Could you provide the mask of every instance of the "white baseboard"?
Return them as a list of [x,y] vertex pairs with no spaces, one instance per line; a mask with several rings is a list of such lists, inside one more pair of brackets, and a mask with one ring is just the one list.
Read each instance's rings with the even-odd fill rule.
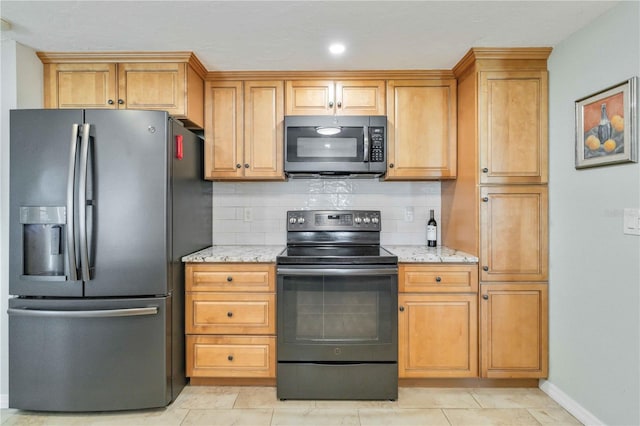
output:
[[539,388],[571,414],[583,424],[589,426],[604,426],[605,424],[594,415],[583,407],[582,406],[554,384],[546,380],[539,380]]
[[0,409],[7,409],[8,407],[8,394],[0,394]]

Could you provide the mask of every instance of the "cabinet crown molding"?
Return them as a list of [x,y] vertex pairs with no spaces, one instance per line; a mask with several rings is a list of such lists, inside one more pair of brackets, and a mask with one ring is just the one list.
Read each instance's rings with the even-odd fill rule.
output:
[[[504,67],[505,61],[531,61],[531,65],[528,69],[541,69],[546,70],[546,62],[552,50],[552,47],[525,47],[507,48],[485,47],[477,47],[470,49],[460,61],[456,64],[452,70],[453,74],[458,77],[467,71],[473,65],[478,62],[491,62],[491,65],[500,63]],[[520,63],[517,68],[522,70],[522,64]]]
[[376,79],[380,80],[401,79],[450,79],[454,78],[452,71],[448,70],[354,70],[332,71],[291,71],[282,70],[278,71],[211,71],[207,73],[206,80],[320,80],[324,79],[331,80],[371,80]]
[[43,64],[66,63],[99,63],[103,62],[114,63],[157,63],[161,62],[174,63],[188,63],[204,80],[208,71],[194,53],[189,51],[155,52],[125,52],[121,51],[107,52],[44,52],[40,51],[35,53]]

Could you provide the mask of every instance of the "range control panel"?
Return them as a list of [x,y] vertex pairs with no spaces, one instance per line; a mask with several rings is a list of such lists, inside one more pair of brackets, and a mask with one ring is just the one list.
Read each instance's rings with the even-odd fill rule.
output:
[[380,231],[381,227],[380,211],[366,210],[308,210],[304,211],[287,211],[287,231],[351,231],[355,230],[370,231]]

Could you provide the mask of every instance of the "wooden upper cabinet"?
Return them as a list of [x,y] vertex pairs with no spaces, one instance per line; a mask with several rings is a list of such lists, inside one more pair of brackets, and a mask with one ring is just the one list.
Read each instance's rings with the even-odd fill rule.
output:
[[480,269],[480,281],[546,281],[548,277],[548,193],[546,185],[506,185],[502,186],[485,186],[480,188],[480,239],[481,243],[479,261]]
[[215,180],[284,180],[283,161],[283,142],[284,98],[282,81],[207,81],[205,87],[205,178]]
[[227,82],[207,81],[205,85],[205,179],[241,178],[243,174],[243,150],[244,146],[243,127],[243,103],[242,82],[238,81]]
[[479,95],[479,107],[480,183],[546,183],[548,179],[548,80],[547,71],[529,70],[527,71],[484,71],[479,73],[480,86]]
[[388,125],[388,148],[387,159],[388,165],[386,180],[405,180],[450,179],[456,177],[456,120],[456,79],[451,79],[432,80],[389,80],[387,84],[388,105],[387,109]]
[[204,127],[204,77],[206,70],[191,52],[145,53],[57,53],[37,52],[44,65],[44,78],[45,108],[133,109],[156,110],[166,111],[173,116],[184,121],[187,127],[200,128]]
[[173,115],[180,115],[185,109],[186,77],[186,64],[182,63],[124,63],[118,65],[118,86],[119,102],[122,101],[121,107],[129,109],[160,110],[166,111]]
[[94,64],[82,63],[72,63],[70,64],[52,64],[44,67],[45,93],[45,107],[50,108],[76,109],[83,108],[110,109],[117,109],[117,73],[115,64],[103,63]]
[[481,284],[480,315],[480,352],[481,377],[496,378],[545,378],[548,374],[548,284],[535,283],[499,284]]
[[283,161],[284,151],[283,141],[284,101],[283,92],[284,86],[282,81],[245,81],[244,86],[244,154],[245,168],[244,172],[246,178],[268,179],[284,179]]
[[286,115],[386,115],[385,80],[366,80],[358,81],[346,80],[342,81],[324,80],[292,80],[286,82]]

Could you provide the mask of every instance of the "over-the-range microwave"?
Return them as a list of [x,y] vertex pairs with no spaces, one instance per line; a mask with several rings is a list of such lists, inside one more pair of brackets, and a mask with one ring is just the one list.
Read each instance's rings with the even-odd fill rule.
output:
[[294,177],[307,176],[348,176],[353,177],[380,176],[386,172],[387,159],[387,116],[285,116],[284,121],[285,157],[284,169],[287,175]]

